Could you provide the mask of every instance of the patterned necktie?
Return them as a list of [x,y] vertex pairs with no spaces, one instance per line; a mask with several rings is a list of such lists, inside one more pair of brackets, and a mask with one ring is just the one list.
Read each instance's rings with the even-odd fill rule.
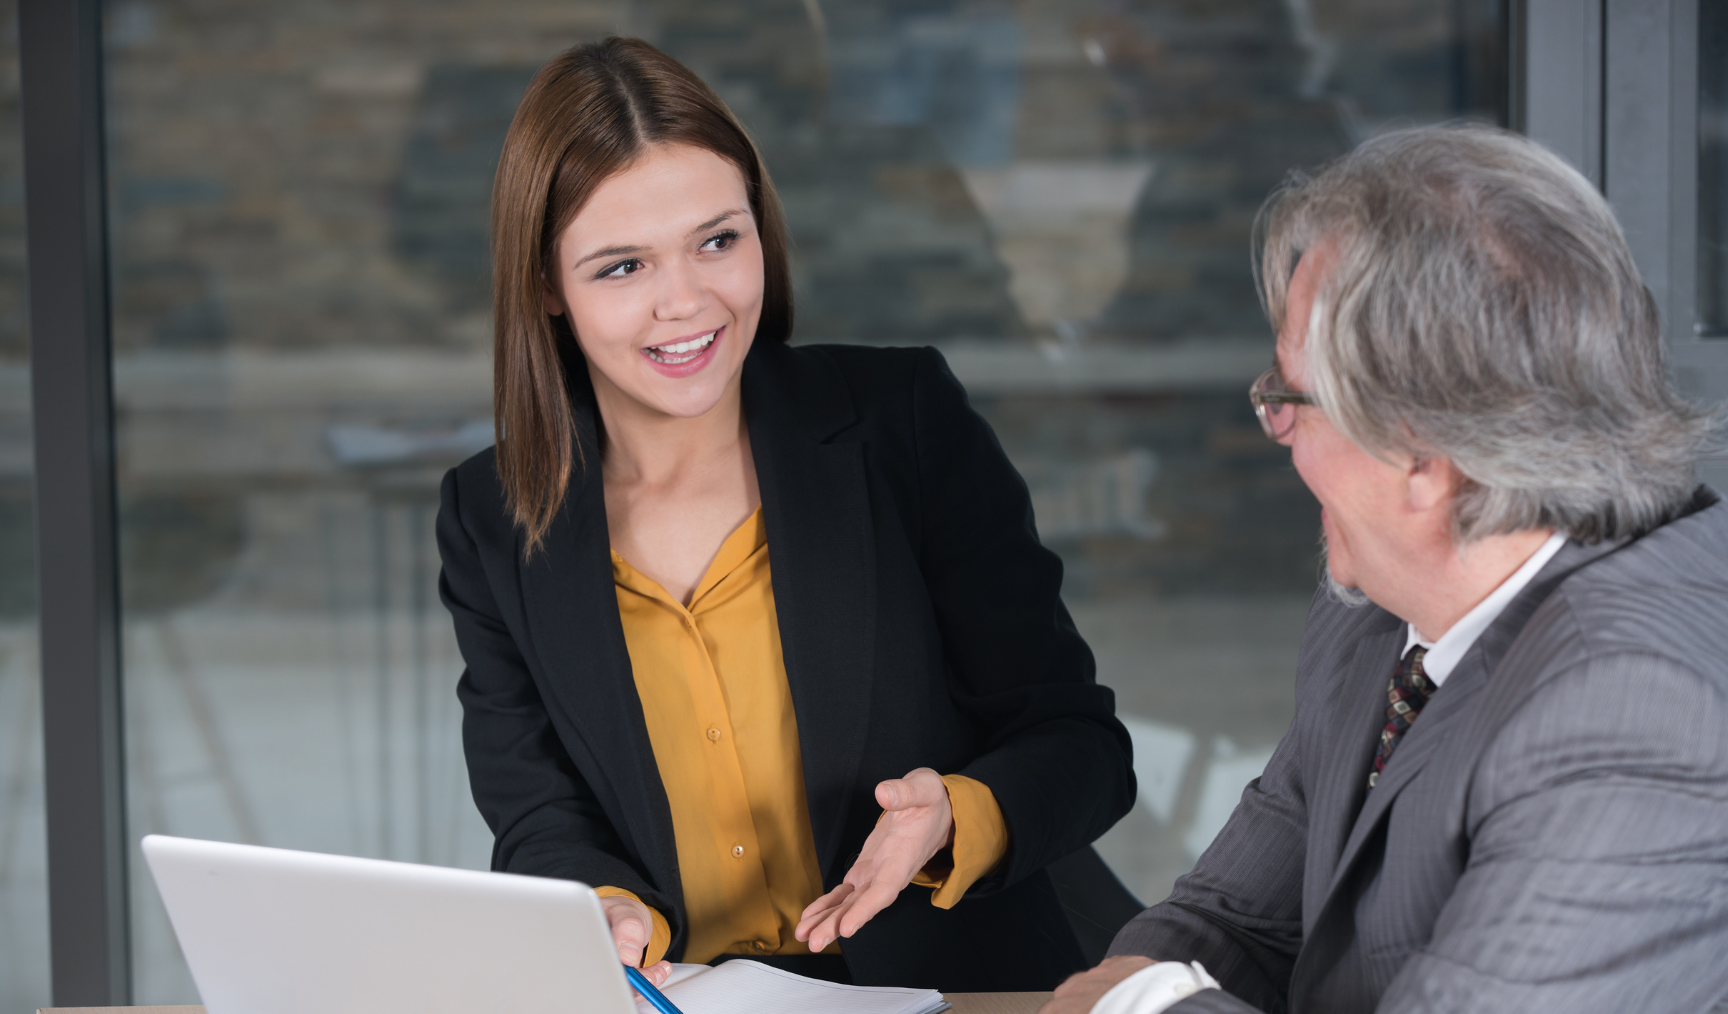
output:
[[1411,648],[1397,666],[1388,686],[1386,717],[1372,771],[1368,777],[1368,788],[1373,789],[1399,741],[1411,726],[1430,697],[1437,688],[1424,673],[1423,662],[1427,649],[1417,644]]

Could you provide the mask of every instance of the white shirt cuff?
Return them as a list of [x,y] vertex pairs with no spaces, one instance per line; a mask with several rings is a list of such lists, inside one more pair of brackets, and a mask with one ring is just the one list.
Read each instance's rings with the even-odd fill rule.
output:
[[1221,988],[1199,962],[1187,963],[1168,961],[1155,963],[1124,979],[1102,997],[1092,1009],[1092,1014],[1159,1014],[1181,1000],[1202,989]]

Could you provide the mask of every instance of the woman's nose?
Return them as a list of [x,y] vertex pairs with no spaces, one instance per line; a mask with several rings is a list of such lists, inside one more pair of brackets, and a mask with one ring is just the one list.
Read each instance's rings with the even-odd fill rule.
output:
[[687,319],[696,315],[706,306],[707,294],[693,266],[687,262],[680,261],[669,267],[661,276],[663,284],[655,305],[656,319],[667,321]]

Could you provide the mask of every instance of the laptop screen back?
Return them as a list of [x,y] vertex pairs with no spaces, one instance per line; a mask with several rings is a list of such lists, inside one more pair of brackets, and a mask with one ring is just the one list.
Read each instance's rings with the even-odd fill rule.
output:
[[634,1014],[635,1009],[594,891],[580,883],[151,835],[141,844],[208,1014],[378,1014],[395,1011],[437,1014],[463,1012]]

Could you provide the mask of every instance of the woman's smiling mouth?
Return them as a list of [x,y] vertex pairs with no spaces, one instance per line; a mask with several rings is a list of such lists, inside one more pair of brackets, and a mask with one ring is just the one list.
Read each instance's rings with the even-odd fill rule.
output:
[[695,359],[708,349],[716,339],[719,329],[686,340],[659,346],[652,346],[642,349],[643,353],[654,362],[666,365],[682,365]]

